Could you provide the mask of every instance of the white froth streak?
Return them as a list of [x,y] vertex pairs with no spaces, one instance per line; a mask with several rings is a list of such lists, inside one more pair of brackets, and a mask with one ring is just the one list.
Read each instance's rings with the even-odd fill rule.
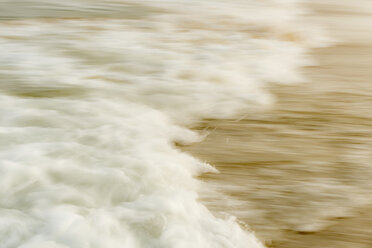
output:
[[[179,141],[186,143],[198,141],[201,137],[183,127],[201,118],[214,118],[231,117],[257,103],[270,103],[270,96],[263,90],[267,82],[291,83],[301,80],[296,68],[310,63],[305,54],[310,40],[296,24],[300,9],[291,1],[270,1],[264,4],[259,1],[236,1],[229,3],[216,0],[212,2],[144,1],[145,4],[166,10],[140,19],[67,20],[61,19],[48,22],[41,20],[17,20],[1,24],[0,44],[4,48],[0,59],[2,84],[1,88],[0,167],[0,237],[2,248],[12,248],[159,247],[212,247],[263,247],[253,234],[242,230],[233,218],[221,219],[215,217],[197,200],[200,183],[193,177],[214,168],[176,149],[172,142]],[[283,32],[302,36],[298,42],[280,38]]]

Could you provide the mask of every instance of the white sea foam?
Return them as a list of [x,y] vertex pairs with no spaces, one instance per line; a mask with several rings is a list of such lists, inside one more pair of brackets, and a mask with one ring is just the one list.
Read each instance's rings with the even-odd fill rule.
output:
[[212,1],[143,1],[139,4],[134,1],[91,1],[80,1],[53,1],[2,1],[0,42],[2,50],[0,57],[1,98],[0,157],[0,232],[1,248],[158,247],[263,247],[253,234],[241,229],[233,217],[225,219],[215,218],[197,199],[201,184],[193,176],[216,169],[176,149],[172,142],[195,142],[202,138],[185,127],[202,118],[219,118],[235,116],[256,104],[270,104],[271,99],[264,89],[268,82],[291,83],[300,81],[301,77],[297,69],[312,62],[305,56],[308,46],[321,45],[314,32],[301,21],[301,8],[292,0]]

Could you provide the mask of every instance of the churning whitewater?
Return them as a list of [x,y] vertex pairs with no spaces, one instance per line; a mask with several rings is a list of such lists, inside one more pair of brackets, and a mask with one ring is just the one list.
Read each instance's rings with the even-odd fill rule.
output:
[[300,20],[305,11],[293,0],[195,1],[177,0],[37,1],[0,1],[0,79],[0,216],[0,248],[97,248],[140,247],[199,248],[239,247],[258,248],[263,246],[252,233],[242,228],[233,217],[217,218],[197,200],[202,184],[194,177],[215,168],[177,150],[174,142],[194,143],[204,137],[186,128],[202,118],[234,118],[258,104],[267,104],[273,102],[265,90],[267,83],[295,83],[302,79],[297,69],[312,63],[306,56],[307,48],[323,43],[318,33]]

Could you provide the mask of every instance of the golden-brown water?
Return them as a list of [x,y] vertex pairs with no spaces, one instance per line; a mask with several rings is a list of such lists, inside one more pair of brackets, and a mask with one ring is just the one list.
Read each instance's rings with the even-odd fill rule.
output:
[[[320,65],[303,69],[308,83],[292,86],[271,87],[270,91],[276,96],[277,102],[269,109],[261,110],[260,114],[248,114],[236,120],[205,120],[194,128],[210,134],[203,142],[182,148],[215,166],[221,173],[204,175],[202,179],[223,194],[211,196],[206,193],[203,200],[217,215],[225,212],[232,214],[247,223],[269,247],[280,247],[303,248],[307,247],[340,248],[344,247],[357,248],[372,247],[372,102],[372,45],[369,33],[372,29],[367,25],[372,23],[372,18],[367,9],[361,10],[346,1],[341,4],[330,1],[311,5],[315,12],[309,17],[326,25],[330,33],[340,40],[330,47],[315,49],[311,52]],[[368,4],[367,0],[359,3]]]
[[[0,214],[0,248],[153,248],[264,248],[258,237],[271,247],[350,247],[354,248],[371,247],[370,235],[372,197],[371,136],[372,124],[370,79],[372,4],[371,0],[310,0],[292,0],[38,0],[1,0],[0,5]],[[213,175],[214,168],[179,149],[182,143],[184,150],[217,167],[221,173]],[[205,136],[189,130],[189,126],[208,137],[201,143],[190,145]],[[301,78],[300,67],[306,82],[298,85]],[[269,92],[278,99],[273,103]],[[335,41],[328,48],[329,38]],[[311,56],[318,64],[312,63]]]

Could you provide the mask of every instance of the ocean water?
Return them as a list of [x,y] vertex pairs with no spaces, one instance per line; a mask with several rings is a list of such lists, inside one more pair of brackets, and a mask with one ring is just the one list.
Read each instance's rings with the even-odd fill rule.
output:
[[218,173],[216,168],[180,150],[177,146],[200,141],[207,135],[189,129],[204,119],[240,118],[249,115],[258,115],[257,111],[276,104],[267,89],[272,84],[295,84],[304,81],[300,68],[317,64],[309,54],[309,49],[329,45],[329,39],[318,24],[303,18],[312,11],[301,2],[292,0],[198,1],[155,0],[133,1],[128,0],[86,1],[2,1],[0,5],[0,215],[0,248],[38,248],[151,247],[194,248],[243,247],[255,248],[264,247],[255,234],[232,215],[221,216],[213,213],[199,200],[201,192],[205,192],[210,185],[196,178],[202,173]]
[[326,47],[311,49],[310,55],[318,64],[301,69],[306,83],[289,85],[271,85],[269,90],[276,99],[275,103],[263,110],[246,114],[239,118],[231,118],[220,120],[210,119],[201,121],[195,128],[201,131],[206,130],[210,133],[201,143],[184,146],[183,149],[216,166],[220,173],[207,173],[200,178],[208,183],[208,190],[215,191],[213,194],[206,192],[202,194],[203,202],[215,213],[228,212],[248,224],[258,237],[270,247],[283,248],[310,248],[314,247],[333,248],[361,248],[372,247],[372,207],[371,167],[372,155],[372,117],[371,113],[372,47],[371,25],[372,21],[372,2],[363,0],[359,1],[326,1],[320,0],[305,3],[314,11],[304,15],[310,21],[319,23],[334,41]]

